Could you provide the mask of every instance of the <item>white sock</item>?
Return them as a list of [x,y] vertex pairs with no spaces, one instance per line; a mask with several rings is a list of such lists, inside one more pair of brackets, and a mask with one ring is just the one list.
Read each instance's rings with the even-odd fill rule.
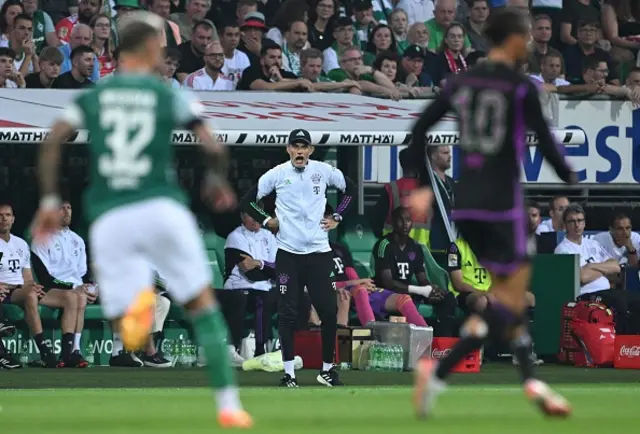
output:
[[124,349],[122,341],[121,341],[119,333],[113,333],[113,339],[112,356],[118,356],[120,352]]
[[333,366],[333,364],[331,363],[327,363],[323,362],[322,367],[322,371],[329,371]]
[[74,335],[74,339],[73,350],[71,351],[81,351],[80,346],[82,333],[75,333]]
[[294,369],[295,364],[293,360],[289,361],[283,361],[285,374],[289,374],[292,378],[295,378],[295,367]]
[[227,386],[227,387],[217,390],[215,394],[217,405],[219,411],[223,410],[236,411],[243,409],[240,401],[237,387],[233,386]]

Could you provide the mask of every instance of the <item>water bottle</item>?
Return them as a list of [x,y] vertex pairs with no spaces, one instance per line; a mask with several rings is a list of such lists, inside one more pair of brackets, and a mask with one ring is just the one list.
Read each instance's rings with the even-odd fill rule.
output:
[[179,336],[174,349],[175,351],[175,366],[179,366],[178,367],[182,366],[185,362],[185,338],[183,334],[179,335]]
[[396,371],[398,372],[402,372],[404,367],[404,351],[402,346],[401,345],[397,345],[397,352]]
[[391,344],[386,344],[385,347],[385,370],[388,371],[392,371],[393,367],[393,357],[394,359],[393,350],[394,352],[393,347]]
[[29,348],[27,343],[25,342],[22,347],[20,353],[19,362],[23,367],[27,367],[29,360]]
[[92,342],[90,342],[85,352],[85,359],[89,365],[89,366],[93,366],[95,363],[95,351],[94,346]]
[[368,363],[367,370],[372,371],[378,370],[377,369],[377,360],[378,344],[374,343],[370,346],[369,351],[369,358]]
[[193,367],[195,363],[195,347],[192,341],[187,339],[186,344],[186,355],[185,366],[188,367]]

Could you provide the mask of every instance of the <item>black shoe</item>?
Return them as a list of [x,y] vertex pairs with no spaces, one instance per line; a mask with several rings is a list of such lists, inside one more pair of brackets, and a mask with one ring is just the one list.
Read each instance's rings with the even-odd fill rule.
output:
[[64,361],[60,360],[57,360],[55,356],[52,352],[48,351],[42,352],[41,350],[41,358],[40,365],[44,368],[63,368],[65,365]]
[[71,368],[88,368],[89,364],[83,357],[79,350],[77,350],[72,352],[68,358],[63,359],[64,367]]
[[142,359],[144,366],[148,367],[159,368],[168,368],[172,366],[172,362],[163,357],[163,356],[159,351],[157,353],[151,356],[143,355]]
[[282,378],[280,382],[280,387],[294,388],[298,388],[298,384],[296,378],[291,377],[289,374],[285,374]]
[[335,366],[330,369],[331,370],[325,371],[321,371],[317,377],[317,380],[319,383],[328,387],[342,386],[345,384],[340,381],[338,373]]
[[9,337],[14,335],[16,331],[16,327],[8,323],[0,322],[0,337]]
[[112,367],[128,367],[133,368],[142,367],[143,363],[136,357],[133,357],[132,353],[128,353],[121,350],[117,356],[111,356],[108,364]]
[[5,369],[9,370],[14,369],[18,369],[23,368],[23,367],[13,355],[7,351],[4,355],[0,355],[0,369]]

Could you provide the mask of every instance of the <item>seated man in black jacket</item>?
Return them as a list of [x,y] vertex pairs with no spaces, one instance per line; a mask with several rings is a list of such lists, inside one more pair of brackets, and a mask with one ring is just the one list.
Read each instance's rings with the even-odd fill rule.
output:
[[[384,301],[379,299],[376,303],[384,303],[392,293],[409,294],[416,304],[423,302],[433,305],[438,321],[434,328],[434,335],[438,336],[449,337],[453,336],[453,328],[456,300],[453,294],[445,289],[437,287],[428,281],[424,264],[424,254],[421,246],[408,236],[412,228],[411,214],[406,207],[396,207],[391,214],[392,232],[381,239],[374,245],[373,252],[375,275],[373,279],[376,286],[388,290],[375,295],[375,297],[386,297]],[[415,276],[418,285],[412,285],[411,280]],[[371,300],[372,306],[375,300]]]
[[275,260],[277,249],[275,236],[269,231],[265,229],[249,215],[242,213],[241,218],[242,224],[228,235],[225,245],[225,272],[223,289],[217,291],[217,296],[230,329],[231,339],[230,349],[232,362],[237,365],[241,365],[244,360],[238,353],[245,334],[244,324],[247,308],[255,306],[255,336],[256,348],[254,356],[258,356],[265,353],[267,340],[271,337],[271,318],[276,300],[272,293],[273,279],[275,279]]

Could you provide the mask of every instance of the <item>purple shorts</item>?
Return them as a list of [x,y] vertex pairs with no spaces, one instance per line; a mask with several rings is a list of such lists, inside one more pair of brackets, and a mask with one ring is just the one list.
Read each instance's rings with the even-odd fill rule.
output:
[[387,300],[395,292],[385,289],[379,289],[378,291],[369,293],[369,302],[375,316],[383,316],[388,313],[385,308],[385,304]]

